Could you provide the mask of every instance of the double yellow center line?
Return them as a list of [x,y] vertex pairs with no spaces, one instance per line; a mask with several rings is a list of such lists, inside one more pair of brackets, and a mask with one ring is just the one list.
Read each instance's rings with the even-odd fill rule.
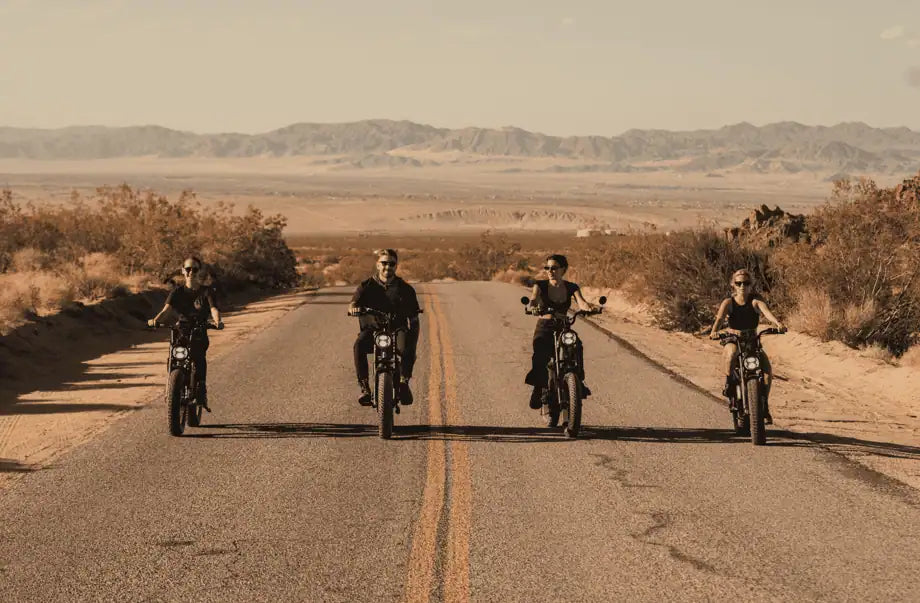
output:
[[[469,544],[471,501],[471,486],[468,444],[463,441],[448,441],[436,433],[428,440],[426,478],[420,515],[412,540],[405,595],[409,603],[427,602],[433,599],[455,602],[469,601]],[[440,300],[430,291],[425,298],[425,310],[428,317],[428,339],[430,343],[430,369],[428,393],[428,419],[431,427],[461,424],[457,395],[456,374],[450,336]]]

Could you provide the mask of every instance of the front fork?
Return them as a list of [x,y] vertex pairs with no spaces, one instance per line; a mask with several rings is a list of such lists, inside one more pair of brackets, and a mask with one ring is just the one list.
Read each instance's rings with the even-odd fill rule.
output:
[[393,398],[394,408],[399,402],[399,392],[400,366],[398,360],[397,350],[394,343],[393,347],[389,350],[386,356],[382,356],[379,349],[375,348],[375,356],[374,363],[375,367],[374,382],[374,396],[372,406],[377,409],[379,374],[386,372],[391,375],[391,382],[393,390]]

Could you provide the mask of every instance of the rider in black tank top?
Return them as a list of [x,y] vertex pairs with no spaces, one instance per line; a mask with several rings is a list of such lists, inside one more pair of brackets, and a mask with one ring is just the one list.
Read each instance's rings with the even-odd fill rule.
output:
[[759,299],[756,295],[752,295],[745,304],[738,304],[733,296],[730,299],[730,303],[727,314],[729,328],[741,331],[744,330],[752,330],[756,329],[759,323],[760,315],[754,305],[754,300]]

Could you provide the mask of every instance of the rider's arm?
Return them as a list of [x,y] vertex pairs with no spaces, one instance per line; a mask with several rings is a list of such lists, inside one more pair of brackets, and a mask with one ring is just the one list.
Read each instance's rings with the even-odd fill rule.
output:
[[406,285],[409,289],[409,294],[407,295],[406,308],[406,314],[408,317],[410,331],[417,331],[420,327],[419,314],[421,310],[415,290],[410,286]]
[[580,288],[575,290],[574,297],[580,308],[585,311],[595,310],[596,308],[594,305],[587,302],[583,296]]
[[730,301],[729,299],[725,299],[721,304],[717,312],[717,314],[710,333],[710,338],[715,338],[721,324],[726,315]]
[[362,297],[364,293],[364,283],[362,282],[356,289],[354,294],[350,303],[347,311],[350,316],[356,316],[360,308],[360,302]]
[[[542,306],[542,302],[540,290],[539,286],[535,284],[532,289],[529,306],[531,308],[536,308]],[[541,318],[552,318],[553,316],[551,312],[546,313],[537,317]]]
[[174,313],[172,306],[168,303],[166,303],[161,311],[153,318],[148,321],[148,325],[152,327],[160,323],[160,319],[167,314]]
[[785,326],[775,317],[768,307],[764,301],[760,300],[755,300],[754,303],[756,309],[759,309],[760,312],[780,330],[784,330]]

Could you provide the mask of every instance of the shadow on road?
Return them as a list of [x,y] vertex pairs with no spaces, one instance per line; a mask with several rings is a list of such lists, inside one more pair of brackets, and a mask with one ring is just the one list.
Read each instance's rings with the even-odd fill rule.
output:
[[[513,443],[544,443],[569,441],[560,428],[514,426],[441,425],[396,425],[393,438],[400,440],[436,440]],[[270,438],[327,437],[334,438],[377,437],[377,425],[329,423],[254,423],[250,424],[230,424],[202,425],[202,431],[187,432],[187,437],[200,438]],[[689,444],[749,444],[750,438],[736,435],[732,429],[618,426],[585,425],[577,440],[599,440],[635,442]],[[897,458],[920,460],[920,447],[873,441],[821,433],[799,433],[780,430],[768,431],[768,446],[787,447],[823,447],[839,452],[867,454]]]

